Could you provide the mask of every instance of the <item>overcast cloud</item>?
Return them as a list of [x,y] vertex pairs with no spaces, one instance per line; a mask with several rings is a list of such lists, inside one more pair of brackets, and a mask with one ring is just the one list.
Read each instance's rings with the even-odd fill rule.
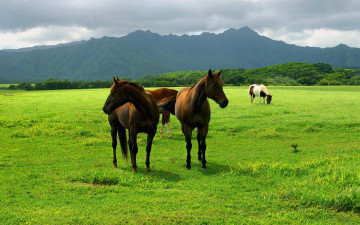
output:
[[38,45],[48,45],[89,39],[93,37],[98,38],[105,36],[120,37],[139,29],[147,30],[164,35],[170,33],[179,35],[186,34],[199,34],[203,32],[209,32],[218,33],[231,28],[239,28],[248,26],[260,34],[276,40],[281,40],[288,43],[303,46],[326,47],[332,47],[342,43],[354,47],[360,47],[360,0],[220,0],[90,0],[0,0],[0,49],[28,47]]

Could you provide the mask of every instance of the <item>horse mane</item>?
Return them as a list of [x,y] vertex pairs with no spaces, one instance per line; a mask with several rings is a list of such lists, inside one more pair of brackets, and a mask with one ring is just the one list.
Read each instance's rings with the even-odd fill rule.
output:
[[196,83],[192,85],[189,89],[190,90],[196,86],[206,75],[205,76],[200,78]]
[[[120,81],[121,83],[121,85],[128,85],[132,86],[140,91],[145,92],[145,89],[143,88],[144,87],[134,82],[128,81]],[[111,91],[113,89],[114,85],[111,87]]]
[[200,81],[198,81],[193,85],[191,86],[189,90],[191,90],[194,86],[195,88],[196,84]]
[[128,83],[126,84],[128,84],[132,86],[133,86],[141,91],[145,92],[145,89],[143,88],[144,87],[134,82],[125,81]]

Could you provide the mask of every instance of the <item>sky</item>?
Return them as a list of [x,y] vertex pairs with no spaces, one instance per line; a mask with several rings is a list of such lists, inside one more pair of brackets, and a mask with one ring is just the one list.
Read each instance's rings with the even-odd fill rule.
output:
[[247,26],[261,35],[274,39],[301,46],[322,47],[332,47],[343,44],[360,49],[360,0],[55,0],[0,0],[0,49],[14,49],[39,45],[48,45],[100,38],[104,36],[115,37],[121,37],[137,30],[147,30],[164,35],[172,34],[177,35],[197,35],[203,32],[220,33],[231,28],[238,29]]

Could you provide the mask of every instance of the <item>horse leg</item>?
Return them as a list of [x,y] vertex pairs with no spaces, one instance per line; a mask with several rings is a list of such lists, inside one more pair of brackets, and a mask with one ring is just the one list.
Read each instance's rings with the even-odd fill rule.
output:
[[153,139],[155,135],[156,132],[152,132],[154,133],[149,133],[147,137],[147,143],[146,150],[147,154],[146,159],[146,168],[147,172],[150,172],[151,171],[150,166],[150,156],[151,150]]
[[130,132],[129,130],[129,145],[131,156],[131,161],[133,169],[133,172],[137,172],[136,156],[138,151],[137,140],[137,133],[135,132]]
[[253,100],[254,98],[251,94],[250,97],[251,104],[253,104]]
[[167,128],[167,132],[168,138],[171,138],[170,129],[169,121],[170,119],[170,112],[166,111],[163,112],[162,123],[165,124],[166,124]]
[[164,124],[162,122],[160,132],[161,138],[163,138],[163,132]]
[[199,131],[199,127],[198,130],[197,134],[198,148],[198,161],[201,162],[202,161],[202,157],[201,146],[200,148],[201,144],[201,140]]
[[160,113],[162,114],[162,122],[160,132],[161,138],[163,138],[163,133],[164,123],[165,125],[164,120],[164,113]]
[[202,169],[205,170],[206,170],[206,159],[205,155],[206,147],[206,138],[208,131],[208,125],[205,126],[201,128],[198,128],[198,134],[199,150],[199,154],[202,153]]
[[111,128],[112,143],[113,153],[113,165],[115,169],[117,166],[116,150],[117,144],[117,133],[118,127],[117,129],[116,125],[112,125]]
[[168,138],[172,138],[170,131],[170,124],[168,121],[167,126],[167,130]]
[[186,169],[189,170],[191,169],[191,152],[192,144],[191,142],[192,130],[190,126],[183,124],[182,126],[182,130],[185,136],[186,145],[187,153],[187,164]]

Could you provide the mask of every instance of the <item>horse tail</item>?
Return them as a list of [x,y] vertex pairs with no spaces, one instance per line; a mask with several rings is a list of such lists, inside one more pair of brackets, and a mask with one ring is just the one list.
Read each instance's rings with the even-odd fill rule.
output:
[[126,130],[124,126],[120,125],[118,129],[118,133],[120,142],[121,149],[123,157],[127,160],[128,158],[128,147],[127,143]]
[[175,115],[175,107],[176,99],[172,99],[172,100],[161,103],[158,105],[161,112],[166,111],[170,112],[171,114]]

